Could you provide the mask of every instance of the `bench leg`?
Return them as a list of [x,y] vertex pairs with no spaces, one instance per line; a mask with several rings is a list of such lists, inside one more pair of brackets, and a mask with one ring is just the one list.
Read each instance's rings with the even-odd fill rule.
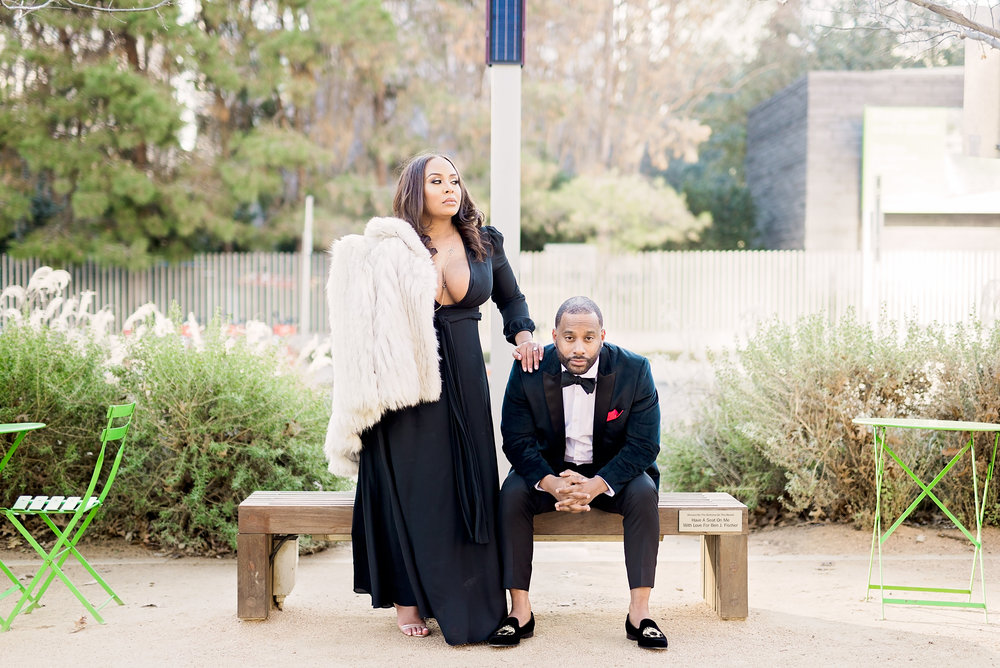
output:
[[251,534],[239,533],[237,537],[238,595],[238,618],[243,619],[267,620],[273,598],[271,564],[269,558],[271,547],[271,536],[267,534]]
[[722,619],[746,619],[748,612],[747,548],[748,536],[744,534],[736,535],[708,535],[702,537],[702,557],[703,595],[706,601]]

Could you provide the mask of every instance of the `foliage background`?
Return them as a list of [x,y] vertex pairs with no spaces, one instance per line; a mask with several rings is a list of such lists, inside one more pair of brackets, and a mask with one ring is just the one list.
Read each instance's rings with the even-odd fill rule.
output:
[[[484,3],[459,0],[249,0],[242,2],[171,3],[154,11],[109,14],[63,4],[31,13],[0,12],[0,252],[60,264],[90,259],[131,268],[183,258],[197,252],[296,249],[306,196],[315,196],[317,248],[388,211],[396,170],[404,159],[426,149],[454,154],[475,197],[488,211],[489,75],[484,60]],[[525,248],[540,248],[549,241],[584,241],[632,250],[682,248],[729,249],[754,247],[753,209],[742,177],[746,111],[811,69],[868,69],[955,63],[958,40],[918,43],[884,28],[858,0],[765,2],[712,0],[582,0],[572,3],[530,3],[526,22],[522,135],[524,161],[522,218]],[[622,206],[595,217],[589,192],[596,183]],[[140,0],[121,0],[119,7],[149,6]]]

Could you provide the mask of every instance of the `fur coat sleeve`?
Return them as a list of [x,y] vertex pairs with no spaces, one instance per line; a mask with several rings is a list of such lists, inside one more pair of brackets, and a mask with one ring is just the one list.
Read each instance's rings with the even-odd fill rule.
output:
[[330,250],[330,271],[326,288],[329,311],[334,379],[331,414],[324,448],[331,473],[355,478],[361,447],[360,433],[378,422],[385,412],[439,399],[441,391],[437,337],[433,321],[437,277],[430,255],[413,228],[403,220],[395,218],[372,218],[366,227],[364,236],[348,235],[333,243]]

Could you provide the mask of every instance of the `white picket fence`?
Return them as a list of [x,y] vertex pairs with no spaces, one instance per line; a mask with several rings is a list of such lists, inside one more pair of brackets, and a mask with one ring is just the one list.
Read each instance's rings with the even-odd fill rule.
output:
[[729,345],[753,333],[764,320],[776,319],[790,323],[806,315],[822,313],[834,320],[853,308],[860,318],[877,317],[882,308],[891,319],[901,322],[908,318],[921,322],[958,323],[975,315],[990,322],[1000,311],[1000,252],[885,252],[872,268],[870,282],[865,282],[865,268],[861,252],[778,251],[662,252],[608,256],[569,249],[521,254],[521,285],[542,332],[551,329],[553,313],[564,298],[576,294],[590,295],[603,309],[608,332],[617,340],[642,351],[689,351]]
[[[173,301],[180,306],[184,318],[191,312],[202,324],[217,314],[235,324],[257,319],[276,327],[297,325],[301,311],[299,281],[301,256],[295,253],[229,253],[194,256],[191,260],[171,265],[162,264],[146,270],[134,271],[100,267],[93,263],[64,267],[72,276],[65,298],[71,298],[86,290],[95,292],[95,308],[109,307],[115,315],[118,327],[140,306],[152,302],[165,314]],[[311,257],[310,312],[321,317],[313,316],[314,326],[325,328],[327,322],[323,290],[327,268],[325,255],[318,254]],[[26,288],[32,273],[44,263],[34,259],[16,260],[0,254],[0,290],[12,283]],[[0,303],[0,310],[11,305]]]
[[[949,324],[965,320],[974,314],[990,322],[1000,313],[1000,251],[964,252],[884,252],[869,283],[865,282],[861,253],[800,251],[663,252],[617,255],[602,254],[590,247],[567,246],[519,255],[520,284],[544,340],[557,307],[568,296],[583,294],[592,297],[603,309],[609,337],[641,351],[691,351],[731,344],[752,333],[762,321],[774,318],[791,322],[807,314],[824,313],[834,319],[853,307],[860,315],[883,308],[892,319]],[[191,312],[203,323],[217,313],[235,323],[257,319],[290,333],[300,321],[300,256],[294,253],[202,254],[186,262],[137,271],[101,268],[90,263],[66,268],[72,275],[66,298],[88,290],[95,292],[95,307],[109,306],[120,325],[138,307],[151,301],[164,311],[176,300],[184,316]],[[312,256],[308,306],[313,331],[325,331],[329,323],[323,293],[327,271],[327,255]],[[25,286],[41,262],[0,256],[0,290],[11,284]],[[865,301],[865,285],[872,285],[876,298]],[[0,310],[13,305],[0,302]]]

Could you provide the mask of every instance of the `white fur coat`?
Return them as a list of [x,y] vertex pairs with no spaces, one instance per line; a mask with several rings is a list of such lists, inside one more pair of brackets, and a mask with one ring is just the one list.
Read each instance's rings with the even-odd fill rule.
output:
[[327,287],[334,377],[331,415],[324,448],[331,472],[337,475],[355,477],[362,444],[358,434],[378,422],[385,412],[439,399],[441,392],[437,338],[433,323],[437,276],[429,253],[412,226],[399,218],[372,218],[367,225],[363,235],[348,235],[333,243],[330,250],[331,264]]

